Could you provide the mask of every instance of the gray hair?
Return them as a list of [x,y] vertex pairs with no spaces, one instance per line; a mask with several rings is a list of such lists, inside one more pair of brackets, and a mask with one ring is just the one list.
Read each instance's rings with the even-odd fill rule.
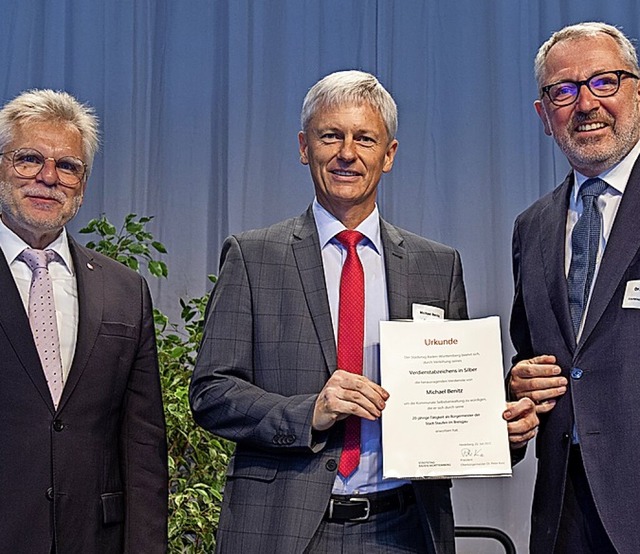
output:
[[0,150],[4,150],[7,144],[11,142],[16,125],[27,122],[42,122],[65,123],[75,127],[79,132],[82,138],[84,160],[87,165],[87,175],[90,173],[94,158],[99,146],[99,122],[92,107],[81,103],[68,93],[46,89],[34,89],[23,92],[0,109]]
[[535,58],[534,67],[536,81],[539,88],[543,86],[542,82],[544,66],[550,49],[556,44],[562,41],[573,40],[585,37],[592,37],[604,34],[609,36],[614,39],[620,49],[620,53],[625,61],[637,75],[640,73],[637,54],[636,50],[630,40],[617,28],[611,25],[601,22],[584,22],[568,26],[554,33],[540,48]]
[[311,87],[304,99],[301,115],[301,122],[302,130],[306,131],[309,123],[313,116],[322,108],[349,105],[359,105],[366,103],[378,110],[384,122],[390,143],[395,137],[397,130],[397,106],[390,94],[374,76],[368,73],[354,70],[336,72],[328,75]]

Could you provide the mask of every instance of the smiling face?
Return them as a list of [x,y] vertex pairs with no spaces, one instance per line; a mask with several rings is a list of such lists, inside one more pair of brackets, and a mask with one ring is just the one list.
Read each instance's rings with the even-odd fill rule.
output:
[[382,117],[376,109],[366,104],[331,107],[318,110],[310,120],[306,130],[299,133],[300,157],[302,163],[309,165],[317,199],[320,204],[349,228],[354,228],[366,218],[374,209],[378,184],[382,174],[391,170],[398,143],[395,139],[390,142]]
[[[627,155],[640,138],[640,82],[636,79],[623,76],[618,92],[613,96],[602,98],[594,96],[586,86],[581,87],[576,102],[568,106],[554,106],[546,96],[534,103],[537,112],[543,123],[546,134],[552,135],[574,169],[589,177],[595,176],[612,167]],[[622,69],[633,72],[624,59],[614,39],[604,34],[559,42],[550,49],[544,65],[542,80],[543,85],[569,80],[582,81],[602,72]]]
[[[50,244],[60,233],[64,225],[75,216],[82,203],[85,180],[74,186],[66,186],[59,182],[54,160],[47,159],[41,171],[33,178],[20,177],[12,166],[12,154],[5,154],[0,160],[0,206],[2,210],[1,218],[5,225],[19,236],[33,248],[43,248]],[[67,124],[31,121],[19,124],[15,127],[11,142],[4,147],[5,152],[20,148],[35,148],[45,156],[57,159],[67,156],[73,156],[84,160],[81,135],[77,129]]]

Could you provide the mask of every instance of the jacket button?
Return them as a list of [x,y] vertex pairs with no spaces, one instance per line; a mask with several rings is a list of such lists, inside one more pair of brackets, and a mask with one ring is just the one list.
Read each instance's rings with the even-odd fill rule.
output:
[[335,460],[333,459],[331,459],[327,461],[325,465],[326,469],[330,471],[334,471],[336,470],[338,466]]
[[578,380],[582,378],[583,376],[583,370],[582,370],[578,368],[572,368],[570,374],[573,379]]
[[54,497],[53,488],[51,487],[49,487],[46,492],[45,497],[46,495],[47,500],[52,501]]
[[295,441],[295,436],[293,435],[288,435],[286,438],[286,444],[293,444]]
[[53,429],[57,432],[61,432],[65,427],[64,423],[63,422],[59,420],[55,420],[53,424]]

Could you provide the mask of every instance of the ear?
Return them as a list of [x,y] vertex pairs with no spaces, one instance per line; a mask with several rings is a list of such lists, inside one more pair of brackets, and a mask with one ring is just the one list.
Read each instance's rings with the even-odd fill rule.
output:
[[535,100],[534,105],[535,109],[543,124],[545,134],[552,137],[552,132],[551,127],[548,116],[545,110],[542,100]]
[[395,138],[389,145],[385,154],[385,159],[382,171],[385,173],[391,171],[396,153],[397,152],[398,142]]
[[307,154],[308,146],[305,133],[303,130],[298,133],[299,146],[300,158],[300,162],[304,165],[308,165],[308,158]]

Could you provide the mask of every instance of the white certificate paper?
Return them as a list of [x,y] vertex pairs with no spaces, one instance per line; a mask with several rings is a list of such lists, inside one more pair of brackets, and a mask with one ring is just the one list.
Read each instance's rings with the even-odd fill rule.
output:
[[506,408],[499,317],[469,320],[384,321],[380,323],[380,351],[381,385],[391,394],[382,415],[383,477],[419,479],[454,477],[511,476],[511,467],[507,425],[501,414]]

